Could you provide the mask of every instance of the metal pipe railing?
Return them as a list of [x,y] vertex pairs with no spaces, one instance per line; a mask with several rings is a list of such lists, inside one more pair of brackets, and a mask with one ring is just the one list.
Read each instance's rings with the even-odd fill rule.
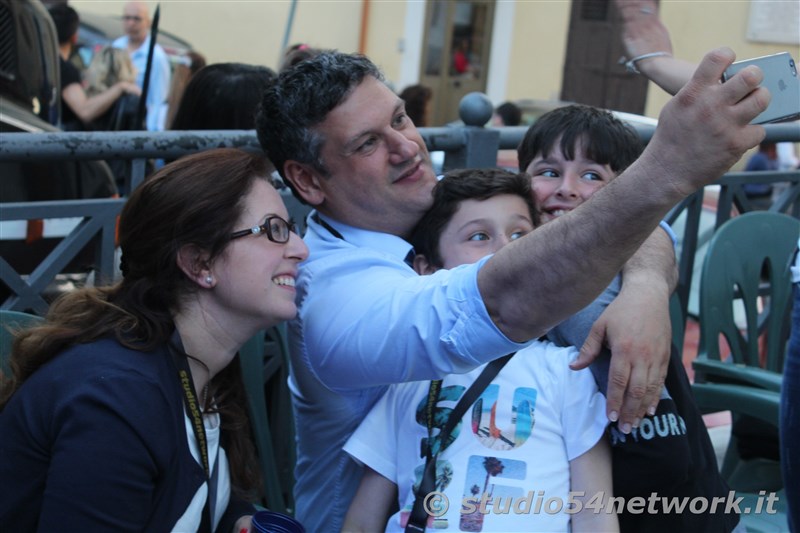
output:
[[[185,155],[217,147],[232,147],[254,152],[262,151],[253,130],[216,131],[3,133],[0,145],[0,163],[35,163],[71,160],[124,160],[130,162],[129,181],[124,189],[131,190],[144,180],[148,159],[175,159]],[[429,151],[445,151],[444,169],[496,166],[498,150],[516,148],[526,131],[527,127],[483,128],[491,116],[492,108],[484,96],[473,93],[462,101],[461,115],[465,125],[419,129]],[[719,188],[715,228],[730,217],[732,211],[745,212],[753,209],[742,189],[743,183],[788,183],[787,189],[773,202],[772,209],[798,216],[800,212],[800,171],[762,173],[729,173],[715,183]],[[703,192],[699,191],[682,202],[670,212],[667,221],[673,224],[684,212],[679,263],[680,277],[678,292],[685,317],[691,287],[696,251],[701,236],[700,215],[703,208]],[[58,265],[67,264],[51,253],[28,281],[12,269],[4,257],[0,263],[0,281],[6,284],[12,294],[0,307],[22,309],[28,306],[39,309],[43,302],[32,295],[43,286],[47,276],[55,276]],[[125,200],[115,200],[110,211],[95,211],[93,200],[54,200],[49,202],[0,204],[0,221],[54,217],[58,206],[70,206],[70,216],[115,218]],[[765,126],[768,141],[800,142],[800,122]],[[93,265],[103,277],[109,274],[110,260],[106,248]],[[647,124],[631,123],[645,143],[652,137],[655,127]],[[79,239],[73,238],[58,249],[59,253],[74,256]],[[284,193],[285,199],[295,212],[304,213],[309,209]],[[1,188],[5,176],[0,176]]]

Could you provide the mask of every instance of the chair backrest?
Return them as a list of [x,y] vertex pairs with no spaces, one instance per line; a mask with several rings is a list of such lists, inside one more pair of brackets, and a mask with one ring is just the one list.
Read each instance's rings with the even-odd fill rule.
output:
[[264,503],[268,509],[293,515],[293,478],[296,459],[294,422],[288,385],[289,361],[285,325],[280,325],[258,333],[241,348],[239,354],[244,383],[248,398],[248,410],[262,475],[264,494]]
[[759,352],[760,334],[765,333],[765,369],[782,373],[783,356],[788,335],[791,292],[790,262],[797,245],[800,232],[800,221],[785,214],[763,211],[749,213],[730,219],[716,231],[709,244],[701,275],[700,288],[700,355],[713,360],[720,360],[719,337],[724,335],[735,363],[757,367],[761,366]]
[[6,375],[10,375],[9,360],[11,353],[11,349],[16,332],[22,329],[41,323],[44,320],[38,316],[17,311],[7,310],[0,310],[0,371]]

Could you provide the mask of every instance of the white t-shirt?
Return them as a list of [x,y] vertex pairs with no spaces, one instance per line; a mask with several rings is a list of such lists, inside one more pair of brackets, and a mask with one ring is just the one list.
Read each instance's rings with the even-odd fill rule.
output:
[[[566,505],[570,488],[569,461],[585,453],[602,438],[606,425],[605,402],[589,370],[571,371],[567,363],[578,354],[574,347],[560,348],[549,342],[537,342],[514,355],[465,415],[452,433],[455,440],[438,456],[436,489],[448,498],[449,510],[428,524],[432,531],[568,531],[570,515],[563,512],[545,513],[547,501],[553,499],[550,509],[555,509],[559,501]],[[390,518],[386,531],[403,531],[414,501],[412,486],[417,483],[424,467],[423,441],[428,435],[425,413],[429,381],[393,385],[372,410],[343,448],[358,461],[369,466],[398,486],[400,512]],[[448,376],[442,383],[437,410],[442,410],[440,425],[484,366],[465,374]],[[534,512],[537,500],[541,501],[541,512]]]

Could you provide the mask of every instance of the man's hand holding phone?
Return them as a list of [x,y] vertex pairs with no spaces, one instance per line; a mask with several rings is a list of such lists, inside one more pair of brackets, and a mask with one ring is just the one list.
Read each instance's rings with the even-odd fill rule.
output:
[[757,65],[762,71],[764,77],[760,85],[770,91],[771,99],[768,108],[753,120],[752,124],[762,124],[788,121],[800,118],[800,78],[798,78],[797,65],[789,53],[783,52],[776,54],[735,62],[723,73],[723,81],[727,81],[742,69],[751,65]]

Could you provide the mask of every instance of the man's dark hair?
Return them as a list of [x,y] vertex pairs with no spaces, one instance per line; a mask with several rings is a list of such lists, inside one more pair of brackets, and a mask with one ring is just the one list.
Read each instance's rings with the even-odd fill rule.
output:
[[517,105],[512,102],[505,102],[496,108],[495,112],[500,116],[505,126],[517,126],[521,124],[522,118],[522,111]]
[[79,28],[79,17],[77,12],[71,7],[65,4],[58,4],[50,8],[49,12],[57,31],[58,40],[59,44],[66,44],[76,34]]
[[[353,89],[369,75],[382,82],[383,74],[366,56],[333,51],[322,53],[312,58],[307,59],[280,73],[274,83],[270,84],[264,92],[256,119],[256,128],[259,141],[267,155],[284,179],[284,165],[287,159],[310,165],[324,175],[329,175],[319,154],[324,140],[321,134],[312,129],[323,122],[331,111],[343,102]],[[285,180],[297,197],[303,201],[289,180]]]
[[425,214],[415,228],[410,241],[416,253],[424,254],[430,264],[435,267],[442,268],[443,264],[439,250],[441,236],[445,227],[455,214],[464,200],[484,200],[503,194],[517,195],[523,198],[528,206],[532,224],[536,227],[539,223],[538,212],[534,203],[529,176],[497,168],[487,168],[485,169],[464,169],[449,171],[442,177],[433,189],[433,206]]
[[560,149],[568,160],[574,159],[576,147],[580,143],[587,157],[602,165],[608,164],[615,173],[619,174],[638,158],[643,148],[642,142],[634,129],[607,111],[583,105],[570,105],[545,113],[529,128],[517,149],[520,172],[524,172],[536,156],[548,157],[560,138]]

